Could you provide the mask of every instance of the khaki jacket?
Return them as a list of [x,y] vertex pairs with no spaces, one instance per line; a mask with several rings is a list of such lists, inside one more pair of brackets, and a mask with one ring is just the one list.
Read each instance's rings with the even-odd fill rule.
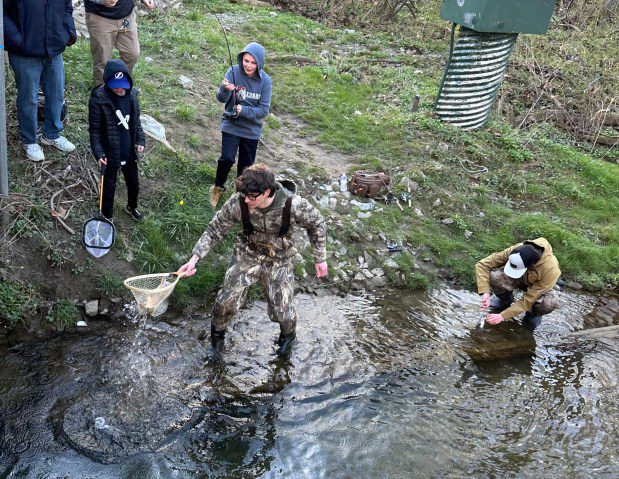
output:
[[543,294],[553,288],[561,274],[558,261],[553,254],[551,244],[544,238],[539,238],[514,245],[500,252],[494,253],[478,262],[475,267],[476,271],[478,294],[491,293],[489,275],[491,270],[503,267],[507,262],[510,254],[517,247],[528,243],[543,248],[543,255],[536,264],[529,268],[520,280],[527,288],[523,297],[501,313],[504,319],[511,319],[524,312],[531,310],[536,300]]
[[[242,217],[238,193],[232,195],[215,215],[194,247],[193,253],[201,259],[209,252],[213,245],[219,241],[236,225],[241,225],[237,243],[237,247],[243,248],[251,256],[260,256],[269,255],[272,259],[285,260],[294,257],[297,251],[293,244],[292,235],[295,225],[306,230],[311,244],[314,250],[314,258],[316,263],[326,262],[326,224],[319,210],[303,198],[295,194],[279,182],[273,203],[268,208],[262,209],[254,208],[249,210],[250,218],[255,232],[248,237],[243,234],[242,223]],[[278,237],[282,221],[282,213],[286,200],[292,195],[290,226],[287,235],[283,237]],[[291,181],[284,182],[295,186]]]

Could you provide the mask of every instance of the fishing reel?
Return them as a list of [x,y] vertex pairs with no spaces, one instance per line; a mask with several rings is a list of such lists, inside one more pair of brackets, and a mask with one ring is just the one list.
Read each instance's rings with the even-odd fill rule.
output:
[[223,118],[228,120],[235,121],[237,120],[239,116],[239,112],[234,108],[230,109],[228,109],[224,110],[223,114]]

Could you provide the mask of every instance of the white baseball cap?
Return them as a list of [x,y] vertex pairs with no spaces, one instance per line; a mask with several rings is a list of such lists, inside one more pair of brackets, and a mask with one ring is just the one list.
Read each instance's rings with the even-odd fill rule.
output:
[[536,248],[529,244],[526,244],[513,250],[509,257],[507,262],[504,267],[504,273],[511,278],[517,279],[522,277],[530,266],[534,265],[540,259],[540,253]]

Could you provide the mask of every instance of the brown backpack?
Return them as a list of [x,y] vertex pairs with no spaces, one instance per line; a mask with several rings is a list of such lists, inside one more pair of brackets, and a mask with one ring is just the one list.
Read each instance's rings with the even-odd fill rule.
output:
[[390,189],[391,181],[389,175],[381,172],[357,171],[352,176],[348,184],[348,189],[351,194],[363,197],[375,198],[380,192],[382,188]]

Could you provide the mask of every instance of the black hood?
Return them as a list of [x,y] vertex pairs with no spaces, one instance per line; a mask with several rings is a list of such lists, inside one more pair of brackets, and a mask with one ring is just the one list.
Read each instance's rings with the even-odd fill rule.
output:
[[133,88],[133,81],[128,69],[126,65],[123,60],[117,59],[110,59],[106,64],[103,75],[103,79],[105,84],[107,85],[108,81],[115,73],[119,72],[123,72],[130,84],[131,88]]

